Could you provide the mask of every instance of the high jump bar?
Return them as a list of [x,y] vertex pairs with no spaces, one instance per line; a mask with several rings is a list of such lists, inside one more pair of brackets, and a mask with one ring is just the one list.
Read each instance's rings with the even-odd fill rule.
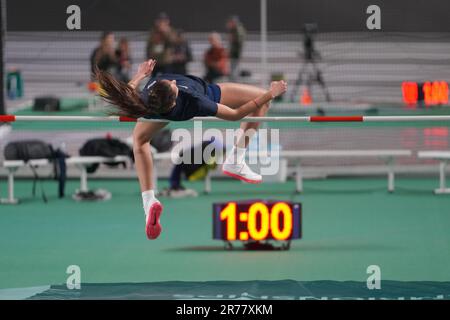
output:
[[[234,122],[395,122],[450,121],[450,115],[435,115],[433,116],[422,115],[418,116],[287,116],[247,117]],[[44,122],[48,121],[65,122],[170,122],[169,120],[161,119],[132,118],[116,116],[44,116],[0,115],[0,122],[6,123],[17,122]],[[227,121],[214,117],[195,117],[187,121],[197,121],[220,122]]]

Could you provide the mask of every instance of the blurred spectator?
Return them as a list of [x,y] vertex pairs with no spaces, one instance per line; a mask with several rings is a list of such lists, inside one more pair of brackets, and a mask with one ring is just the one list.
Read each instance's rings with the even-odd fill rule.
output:
[[119,79],[124,82],[129,82],[130,80],[130,75],[132,64],[130,51],[129,46],[129,42],[127,38],[124,37],[120,39],[119,44],[117,48],[115,53],[118,64],[118,71],[117,69]]
[[113,32],[104,32],[101,37],[100,41],[100,45],[92,52],[90,60],[91,64],[91,74],[92,78],[96,65],[100,70],[109,72],[117,76],[118,62],[116,57],[114,48],[115,44],[115,38]]
[[229,50],[230,62],[230,80],[232,81],[236,79],[238,72],[238,67],[240,59],[242,54],[244,39],[245,39],[246,31],[240,20],[238,16],[231,16],[226,23],[226,27],[228,31]]
[[206,69],[205,81],[212,82],[221,77],[225,76],[229,74],[229,59],[226,50],[223,46],[222,42],[221,37],[218,33],[214,32],[210,34],[208,39],[211,46],[206,52],[204,56],[204,62]]
[[[182,150],[179,154],[181,162],[173,167],[169,180],[169,188],[164,189],[161,193],[161,195],[177,198],[192,196],[197,196],[197,192],[194,190],[185,188],[182,183],[182,178],[184,177],[189,181],[205,180],[210,170],[211,171],[216,169],[219,159],[222,159],[225,149],[222,142],[215,138],[211,138],[210,140],[205,140],[201,143],[196,144],[189,148]],[[196,153],[200,152],[205,155],[200,163],[183,162],[183,156],[188,155],[186,159],[194,159]],[[210,147],[209,151],[206,150]]]
[[192,55],[190,47],[187,41],[184,37],[183,32],[179,30],[175,32],[175,35],[173,47],[173,58],[171,68],[171,73],[182,74],[187,74],[187,69],[186,67],[188,62],[192,61]]
[[170,67],[172,63],[173,46],[174,38],[174,33],[171,26],[169,17],[164,13],[160,13],[158,17],[155,21],[153,29],[150,32],[147,43],[147,47],[146,51],[147,55],[147,59],[154,59],[158,61],[153,71],[154,75],[161,73],[167,73],[171,72]]

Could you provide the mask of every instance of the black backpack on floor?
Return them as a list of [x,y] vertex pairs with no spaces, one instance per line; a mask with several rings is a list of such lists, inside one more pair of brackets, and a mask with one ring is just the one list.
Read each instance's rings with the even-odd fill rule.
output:
[[[113,138],[95,138],[87,141],[82,147],[79,151],[80,156],[94,156],[107,157],[112,158],[116,156],[127,156],[132,157],[132,149],[125,143],[117,139]],[[94,173],[98,168],[100,164],[93,164],[87,167],[87,173]],[[126,166],[126,162],[108,162],[104,164],[112,167],[120,165]]]
[[[58,192],[60,198],[64,197],[65,184],[66,178],[66,165],[65,160],[68,156],[62,151],[58,149],[55,151],[51,145],[39,140],[25,140],[21,141],[9,142],[4,149],[4,158],[7,160],[21,160],[27,163],[31,160],[36,159],[47,159],[53,163],[54,174],[54,178],[59,181]],[[30,165],[29,166],[33,173],[35,178],[33,182],[33,196],[35,195],[36,183],[39,180],[41,187],[42,197],[45,203],[48,201],[42,186],[42,182],[34,167]]]

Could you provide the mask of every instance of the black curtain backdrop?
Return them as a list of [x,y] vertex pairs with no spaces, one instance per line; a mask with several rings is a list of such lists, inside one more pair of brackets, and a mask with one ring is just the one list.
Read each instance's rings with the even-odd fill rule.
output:
[[[187,31],[200,31],[223,30],[226,18],[233,14],[239,15],[249,31],[258,31],[260,27],[260,0],[191,0],[187,1],[173,0],[59,0],[7,0],[7,10],[8,31],[66,31],[66,8],[73,4],[79,5],[82,13],[82,30],[89,31],[107,30],[124,31],[133,31],[148,30],[159,12],[164,11],[170,16],[174,25]],[[319,23],[320,32],[366,31],[366,8],[370,5],[375,4],[381,7],[382,31],[429,32],[450,32],[450,20],[447,16],[450,11],[450,1],[445,0],[286,0],[268,0],[268,27],[270,31],[285,31],[298,32],[304,23],[313,22]]]

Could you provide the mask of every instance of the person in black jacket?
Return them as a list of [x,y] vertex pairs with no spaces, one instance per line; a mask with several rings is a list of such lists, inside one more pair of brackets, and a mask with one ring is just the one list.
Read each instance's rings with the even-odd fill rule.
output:
[[91,66],[91,74],[94,78],[95,71],[98,67],[99,70],[109,72],[114,75],[117,75],[118,67],[118,62],[115,51],[115,35],[111,32],[104,32],[101,37],[99,46],[93,50],[90,58]]
[[183,35],[182,31],[179,30],[175,32],[175,36],[172,51],[172,63],[170,69],[171,73],[180,74],[187,74],[187,64],[192,61],[192,53],[189,44]]
[[127,38],[123,37],[119,40],[119,44],[115,52],[117,63],[117,69],[118,77],[121,81],[126,82],[130,82],[130,74],[132,66],[131,53],[129,47],[129,42]]

